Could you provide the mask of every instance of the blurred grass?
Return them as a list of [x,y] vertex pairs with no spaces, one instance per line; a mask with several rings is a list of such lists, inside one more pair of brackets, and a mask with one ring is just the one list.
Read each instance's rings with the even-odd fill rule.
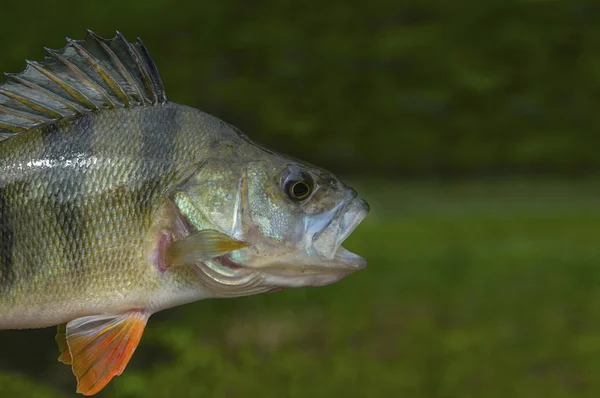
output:
[[[489,176],[516,173],[543,173],[567,176],[595,173],[599,168],[600,31],[597,27],[600,4],[592,2],[543,1],[483,2],[474,0],[438,1],[311,2],[222,0],[218,2],[105,0],[100,8],[95,2],[29,0],[4,7],[1,28],[0,72],[22,71],[25,58],[42,59],[44,46],[61,48],[66,36],[82,39],[88,27],[109,38],[117,28],[130,39],[141,36],[159,65],[171,100],[200,108],[237,126],[260,143],[330,169],[363,176],[414,177],[482,176],[482,180],[444,182],[420,180],[399,182],[364,181],[358,189],[371,203],[373,212],[348,241],[347,247],[367,257],[370,267],[332,286],[235,299],[205,301],[155,314],[127,371],[99,395],[109,397],[398,397],[600,397],[600,273],[599,269],[600,185],[594,178],[575,180],[493,179]],[[0,397],[74,397],[74,379],[69,369],[57,362],[52,329],[25,331],[0,331]]]
[[[300,289],[237,299],[203,301],[154,315],[128,369],[99,396],[113,397],[304,397],[557,397],[597,397],[600,393],[600,288],[600,246],[597,239],[600,234],[600,183],[593,180],[566,181],[492,180],[444,182],[365,182],[358,187],[372,206],[372,213],[344,245],[369,259],[370,267],[330,287]],[[50,361],[47,371],[38,374],[0,373],[0,396],[73,397],[74,381],[67,367]],[[50,337],[42,344],[53,347]]]
[[131,40],[140,35],[156,60],[171,100],[193,106],[215,115],[236,126],[269,148],[281,150],[326,168],[377,176],[484,175],[534,171],[576,175],[600,168],[597,149],[600,144],[600,118],[596,117],[600,95],[600,3],[592,1],[517,1],[443,0],[414,1],[374,0],[369,2],[262,0],[178,1],[176,5],[170,0],[105,0],[100,4],[77,0],[13,2],[2,10],[0,72],[21,72],[27,59],[39,60],[44,56],[43,47],[62,48],[66,36],[82,40],[87,28],[109,38],[119,29]]

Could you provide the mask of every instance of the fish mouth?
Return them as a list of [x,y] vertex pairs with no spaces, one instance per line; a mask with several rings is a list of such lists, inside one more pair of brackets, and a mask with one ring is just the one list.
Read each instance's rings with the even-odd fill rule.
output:
[[356,254],[351,252],[342,246],[345,241],[365,218],[370,210],[369,205],[362,199],[356,197],[339,210],[338,214],[334,217],[332,222],[313,237],[313,247],[326,262],[329,262],[328,267],[355,271],[364,268],[367,264],[365,259]]
[[303,252],[290,254],[263,265],[252,265],[252,260],[240,262],[236,261],[239,257],[231,253],[211,259],[206,265],[208,273],[223,279],[224,276],[230,284],[236,284],[240,281],[260,278],[267,284],[281,287],[322,286],[333,283],[354,272],[367,267],[367,261],[360,256],[346,249],[342,245],[345,241],[365,218],[369,211],[369,205],[363,200],[356,197],[340,207],[330,223],[318,233],[313,236],[312,244],[308,251],[309,255]]
[[350,262],[353,260],[360,260],[360,270],[366,266],[366,260],[356,254],[349,251],[342,246],[343,243],[366,217],[370,210],[368,203],[361,199],[356,199],[348,212],[344,214],[342,232],[339,236],[337,242],[337,248],[335,254],[335,258],[339,259],[346,262]]

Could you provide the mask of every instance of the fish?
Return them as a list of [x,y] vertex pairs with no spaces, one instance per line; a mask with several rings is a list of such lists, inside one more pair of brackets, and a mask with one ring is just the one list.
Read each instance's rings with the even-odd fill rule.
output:
[[57,326],[56,342],[59,349],[59,361],[71,367],[77,382],[77,392],[86,395],[98,394],[114,377],[122,374],[139,343],[150,316],[156,312],[204,299],[239,297],[291,288],[329,285],[367,266],[366,260],[341,245],[367,215],[370,206],[354,190],[329,171],[263,147],[231,125],[203,111],[169,101],[157,66],[141,39],[131,43],[119,32],[110,40],[89,31],[84,40],[68,40],[61,50],[47,49],[42,61],[28,61],[24,72],[6,75],[0,86],[0,329],[21,329]]

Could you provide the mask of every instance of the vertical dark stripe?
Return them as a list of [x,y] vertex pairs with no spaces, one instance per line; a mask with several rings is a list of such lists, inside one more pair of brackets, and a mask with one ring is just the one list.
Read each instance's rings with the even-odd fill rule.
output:
[[43,127],[41,130],[42,152],[38,154],[34,155],[34,157],[41,158],[54,158],[54,154],[63,148],[55,148],[61,144],[63,140],[59,140],[57,136],[59,134],[59,130],[57,124],[53,123]]
[[56,243],[61,245],[62,252],[67,256],[76,254],[72,250],[84,250],[86,233],[83,229],[85,225],[83,204],[81,200],[83,187],[87,185],[85,179],[92,173],[85,173],[81,166],[77,166],[77,164],[93,156],[93,149],[94,119],[92,114],[87,114],[70,120],[46,127],[42,135],[42,140],[44,144],[44,158],[59,162],[71,161],[71,167],[60,167],[60,175],[54,174],[46,176],[51,179],[47,190],[46,213],[54,215],[62,234]]
[[64,202],[57,202],[54,204],[53,211],[55,212],[62,234],[60,241],[64,243],[64,248],[67,255],[74,255],[77,253],[71,252],[70,253],[68,248],[72,248],[83,253],[87,250],[86,231],[84,230],[85,224],[84,220],[85,212],[81,207],[81,202],[77,201],[66,201]]
[[48,158],[57,159],[63,156],[67,158],[77,156],[84,156],[88,157],[93,155],[91,146],[93,134],[93,126],[94,114],[86,114],[78,117],[57,122],[46,126],[42,128],[42,140],[44,148],[43,157]]
[[13,220],[12,220],[10,204],[11,190],[14,190],[14,185],[10,184],[4,185],[0,185],[0,298],[5,295],[16,280],[16,273],[14,269],[13,255],[14,245]]
[[145,163],[141,184],[137,199],[140,211],[144,213],[154,211],[157,204],[156,195],[163,193],[165,181],[169,180],[171,173],[176,169],[176,134],[179,129],[179,108],[172,106],[160,106],[144,109],[141,113],[140,127],[142,131],[142,148],[140,148],[141,161]]
[[92,138],[95,133],[102,133],[95,130],[95,125],[94,123],[97,119],[94,114],[87,114],[75,119],[69,124],[68,128],[72,133],[71,140],[69,140],[71,147],[71,151],[75,154],[85,155],[86,158],[94,155],[92,145]]
[[142,130],[143,140],[142,156],[152,159],[160,159],[166,163],[170,163],[174,160],[175,154],[176,135],[180,128],[179,108],[175,106],[161,106],[144,109],[141,114],[141,122],[140,126]]

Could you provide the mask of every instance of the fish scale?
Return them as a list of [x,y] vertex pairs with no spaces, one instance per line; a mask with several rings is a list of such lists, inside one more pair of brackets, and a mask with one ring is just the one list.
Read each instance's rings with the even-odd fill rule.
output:
[[60,352],[59,361],[69,365],[77,380],[77,392],[92,396],[123,372],[139,342],[148,318],[155,312],[201,299],[235,297],[279,290],[286,287],[319,286],[333,283],[366,265],[365,260],[341,247],[342,242],[368,213],[368,205],[329,172],[286,157],[256,145],[236,128],[202,111],[168,101],[157,68],[142,42],[129,43],[121,34],[109,41],[91,33],[82,41],[69,40],[62,50],[49,50],[42,62],[29,62],[25,72],[7,75],[0,87],[0,329],[44,327],[58,324],[56,339]]
[[[0,201],[3,219],[7,220],[0,228],[0,239],[3,243],[14,242],[10,250],[4,250],[1,267],[4,271],[0,291],[0,311],[7,319],[24,307],[41,308],[40,304],[50,301],[59,309],[75,307],[63,315],[64,319],[49,319],[49,325],[76,317],[80,307],[97,307],[100,312],[106,312],[116,297],[129,297],[130,302],[141,304],[145,296],[156,288],[159,275],[147,271],[149,264],[140,248],[152,224],[154,214],[166,200],[161,192],[177,184],[177,172],[189,166],[189,161],[199,149],[193,147],[194,140],[185,139],[187,145],[172,145],[170,150],[164,151],[164,135],[187,135],[173,121],[180,110],[178,105],[166,105],[155,108],[141,108],[86,115],[72,123],[42,128],[28,136],[17,136],[0,146]],[[43,319],[49,307],[45,304],[42,310],[32,315],[33,319]],[[114,125],[126,125],[127,134],[121,134]],[[149,128],[149,119],[155,120],[160,129]],[[183,111],[197,113],[188,107]],[[81,136],[88,137],[82,145]],[[206,117],[198,112],[197,118]],[[23,203],[22,197],[30,198]],[[14,274],[24,277],[12,278]]]

